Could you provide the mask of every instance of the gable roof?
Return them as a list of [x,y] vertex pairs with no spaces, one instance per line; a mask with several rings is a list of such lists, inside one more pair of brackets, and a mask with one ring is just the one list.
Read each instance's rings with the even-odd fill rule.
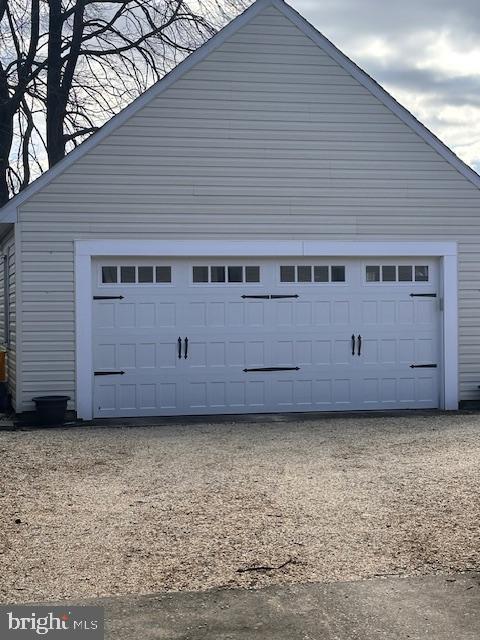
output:
[[195,65],[203,60],[211,53],[268,6],[273,6],[284,15],[310,39],[342,67],[436,151],[461,174],[480,189],[480,176],[405,108],[400,104],[370,76],[351,60],[295,10],[283,0],[256,0],[251,6],[180,63],[169,73],[106,123],[94,134],[72,151],[56,165],[41,175],[25,189],[15,196],[0,209],[0,223],[11,223],[17,221],[17,211],[18,207],[91,150],[135,114],[179,79]]

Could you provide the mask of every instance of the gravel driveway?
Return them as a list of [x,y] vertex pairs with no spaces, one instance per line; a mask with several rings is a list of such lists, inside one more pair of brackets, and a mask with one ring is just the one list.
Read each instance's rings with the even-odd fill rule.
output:
[[177,590],[202,590],[214,587],[244,587],[317,581],[347,581],[389,574],[410,575],[480,569],[480,415],[438,415],[432,416],[321,419],[305,421],[177,425],[148,428],[80,428],[0,433],[1,474],[0,547],[0,600],[14,602]]

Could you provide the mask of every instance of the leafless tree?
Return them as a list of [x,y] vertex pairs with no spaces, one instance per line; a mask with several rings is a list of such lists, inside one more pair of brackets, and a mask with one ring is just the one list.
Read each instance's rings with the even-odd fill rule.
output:
[[5,203],[11,195],[23,189],[36,174],[58,162],[72,148],[98,129],[103,123],[175,66],[181,58],[193,51],[230,19],[249,4],[250,0],[92,0],[0,0],[0,205]]

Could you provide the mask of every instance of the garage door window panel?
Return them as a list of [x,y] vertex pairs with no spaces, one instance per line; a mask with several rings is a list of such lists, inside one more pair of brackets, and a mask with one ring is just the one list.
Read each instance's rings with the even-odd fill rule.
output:
[[387,266],[382,266],[382,281],[385,282],[396,282],[397,278],[397,273],[396,266],[386,265]]
[[315,266],[314,269],[314,281],[317,283],[325,283],[329,282],[329,267],[327,266]]
[[102,284],[114,284],[118,283],[118,268],[115,266],[102,266]]
[[345,277],[345,267],[343,266],[332,266],[331,269],[331,282],[334,283],[341,283],[345,282],[346,278]]
[[365,279],[367,283],[429,283],[429,265],[367,265],[365,268]]
[[298,266],[297,268],[298,278],[298,282],[303,283],[308,283],[312,282],[312,267],[310,266]]
[[138,266],[138,282],[147,284],[148,283],[154,283],[153,274],[153,266]]
[[370,265],[369,264],[366,268],[366,280],[368,283],[375,282],[380,282],[380,266]]
[[166,284],[172,284],[172,270],[171,266],[142,265],[103,265],[100,272],[101,278],[101,284],[112,285],[110,284],[133,285]]
[[120,279],[121,283],[132,284],[136,282],[136,266],[120,266]]
[[212,266],[211,269],[211,280],[209,280],[213,283],[225,283],[225,271],[226,271],[224,266]]
[[280,279],[282,283],[292,283],[296,282],[296,272],[294,266],[280,266]]
[[324,265],[280,265],[280,281],[282,284],[295,283],[305,284],[326,283],[346,283],[346,270],[344,265],[334,265],[330,266]]
[[218,265],[204,266],[198,265],[192,267],[192,282],[195,284],[238,284],[247,283],[256,284],[260,283],[260,266],[246,266],[238,265]]
[[172,270],[170,266],[157,266],[155,269],[155,274],[156,274],[155,278],[157,284],[170,284],[172,281]]
[[415,281],[418,282],[428,282],[429,280],[429,267],[427,266],[415,266]]
[[209,268],[206,266],[193,266],[193,283],[209,283]]
[[250,283],[260,283],[260,267],[258,266],[246,266],[245,269],[245,282]]
[[228,267],[228,282],[231,283],[239,283],[243,282],[243,267],[239,266],[230,266],[232,267]]
[[399,282],[412,282],[413,280],[413,270],[411,266],[399,266],[398,273],[398,278]]

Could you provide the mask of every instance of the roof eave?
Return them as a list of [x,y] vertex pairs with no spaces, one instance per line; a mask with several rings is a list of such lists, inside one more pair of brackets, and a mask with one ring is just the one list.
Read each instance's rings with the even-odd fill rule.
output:
[[13,203],[14,198],[8,202],[0,211],[0,224],[4,224],[15,223],[17,222],[17,205]]

